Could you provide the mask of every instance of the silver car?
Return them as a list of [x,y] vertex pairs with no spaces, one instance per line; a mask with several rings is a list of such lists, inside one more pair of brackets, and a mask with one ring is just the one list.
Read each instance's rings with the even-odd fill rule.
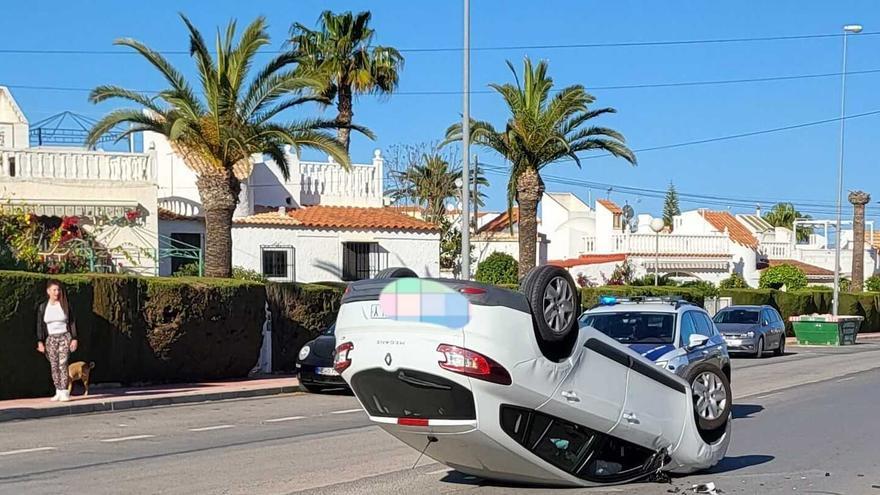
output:
[[715,325],[724,337],[729,353],[747,353],[756,358],[762,358],[767,351],[772,350],[775,355],[780,356],[785,353],[785,324],[776,309],[770,306],[752,306],[741,305],[724,308],[714,316]]

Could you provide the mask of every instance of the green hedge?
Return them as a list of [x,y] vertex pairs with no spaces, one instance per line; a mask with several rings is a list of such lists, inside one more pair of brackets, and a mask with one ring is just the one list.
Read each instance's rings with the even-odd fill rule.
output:
[[274,371],[294,371],[297,354],[304,344],[315,337],[335,320],[346,284],[336,283],[307,284],[293,283],[268,283],[266,287],[267,300],[272,316],[272,363]]
[[658,286],[660,287],[632,286],[601,286],[603,287],[584,288],[580,288],[582,305],[585,309],[593,306],[597,304],[600,297],[606,295],[624,297],[639,296],[657,296],[666,297],[679,296],[691,302],[700,306],[704,305],[705,295],[701,290],[693,288],[672,287]]
[[[71,356],[71,361],[95,361],[93,381],[129,384],[245,377],[258,359],[262,337],[261,333],[264,316],[265,290],[262,284],[232,280],[175,278],[170,279],[99,275],[68,275],[56,277],[64,284],[76,316],[80,348]],[[18,272],[0,272],[0,356],[0,399],[46,395],[51,393],[52,387],[47,360],[35,350],[36,308],[45,298],[46,275]]]

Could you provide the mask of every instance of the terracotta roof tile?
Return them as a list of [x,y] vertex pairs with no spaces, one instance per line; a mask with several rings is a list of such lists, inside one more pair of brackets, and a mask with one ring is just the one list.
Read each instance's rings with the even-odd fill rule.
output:
[[378,230],[405,230],[410,231],[433,232],[439,231],[439,227],[399,212],[392,208],[384,208],[329,206],[323,206],[319,205],[290,210],[283,214],[276,211],[260,213],[243,218],[235,219],[233,223],[245,225],[262,225],[295,226],[309,228],[353,229]]
[[715,211],[704,211],[700,213],[712,226],[720,232],[727,231],[731,240],[742,245],[753,248],[757,248],[758,242],[754,235],[730,213],[723,211],[719,212]]
[[[497,232],[503,230],[509,229],[511,216],[509,212],[505,211],[484,225],[479,229],[478,233],[487,232]],[[512,210],[513,224],[519,221],[519,210],[515,206]]]
[[623,214],[623,209],[615,203],[613,201],[601,199],[597,199],[596,202],[600,204],[611,212],[615,214]]
[[561,260],[556,260],[548,261],[548,264],[566,268],[570,268],[576,266],[598,264],[624,261],[628,256],[624,254],[597,254],[595,255],[582,255],[577,258]]
[[778,259],[776,260],[769,260],[770,267],[782,265],[791,265],[796,267],[803,271],[806,276],[821,277],[833,276],[834,272],[830,270],[796,260],[786,259]]
[[876,248],[880,250],[880,231],[875,231],[872,236],[866,231],[866,238],[867,242]]

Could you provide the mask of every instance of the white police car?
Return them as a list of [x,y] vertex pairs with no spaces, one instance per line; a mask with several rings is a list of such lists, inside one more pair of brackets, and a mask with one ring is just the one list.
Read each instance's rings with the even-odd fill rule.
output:
[[732,398],[730,383],[731,373],[730,359],[725,341],[706,311],[682,299],[670,298],[620,298],[606,296],[600,298],[597,306],[583,313],[579,320],[582,326],[588,326],[600,331],[648,359],[688,381],[694,394],[695,407],[701,427],[712,429],[723,425],[730,414]]
[[463,473],[499,480],[566,486],[591,486],[622,483],[642,479],[663,471],[686,473],[709,468],[723,459],[730,441],[732,421],[726,418],[716,427],[701,426],[694,412],[694,394],[689,383],[594,328],[579,326],[580,296],[567,270],[543,265],[528,272],[518,292],[469,281],[442,279],[419,279],[408,269],[391,269],[372,279],[349,284],[336,321],[337,350],[334,367],[348,383],[372,421],[412,448]]

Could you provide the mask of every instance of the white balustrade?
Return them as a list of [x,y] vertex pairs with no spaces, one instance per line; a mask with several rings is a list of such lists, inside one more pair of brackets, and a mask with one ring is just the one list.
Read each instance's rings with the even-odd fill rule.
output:
[[196,217],[203,216],[202,208],[200,204],[187,199],[172,197],[167,198],[160,198],[158,201],[158,207],[172,212],[179,215],[190,217]]
[[352,164],[348,172],[337,163],[305,162],[300,162],[301,193],[304,199],[309,203],[315,202],[326,203],[328,199],[349,198],[353,201],[349,204],[359,206],[372,201],[381,204],[382,194],[381,180],[378,176],[379,169],[372,165]]
[[[725,255],[730,253],[730,239],[723,235],[680,235],[674,234],[662,234],[658,236],[651,234],[615,234],[611,235],[610,252],[615,253],[640,254],[652,254],[658,251],[662,254],[700,254]],[[583,236],[584,253],[596,252],[597,241],[595,237]]]
[[596,251],[596,238],[593,236],[583,236],[583,245],[584,247],[583,252],[588,253],[592,253]]
[[155,182],[155,169],[149,155],[137,153],[122,153],[68,149],[18,149],[0,148],[0,180],[10,179],[59,180],[92,180],[126,182]]
[[762,253],[770,259],[792,259],[792,245],[787,242],[762,242],[760,246]]

